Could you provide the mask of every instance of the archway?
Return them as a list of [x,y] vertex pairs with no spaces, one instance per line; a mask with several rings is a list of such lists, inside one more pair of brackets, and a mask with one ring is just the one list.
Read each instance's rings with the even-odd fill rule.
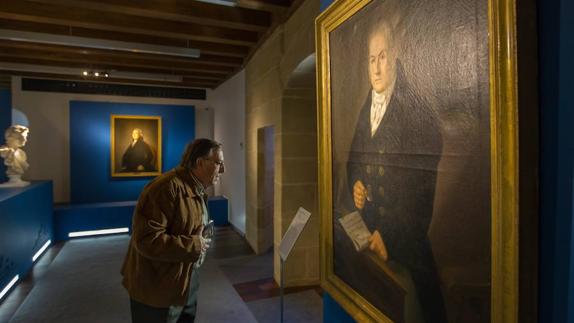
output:
[[287,81],[282,94],[280,113],[280,125],[276,131],[277,153],[275,184],[275,209],[274,213],[275,279],[279,280],[279,259],[278,246],[299,207],[303,207],[312,213],[310,220],[293,249],[284,267],[285,281],[286,286],[314,285],[319,283],[320,276],[319,237],[319,224],[317,182],[317,125],[315,59],[315,53],[302,60],[293,71]]

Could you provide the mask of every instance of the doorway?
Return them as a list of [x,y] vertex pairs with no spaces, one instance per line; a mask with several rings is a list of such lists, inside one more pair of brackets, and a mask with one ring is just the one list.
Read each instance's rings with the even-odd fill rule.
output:
[[265,252],[273,249],[273,230],[274,204],[275,164],[274,159],[275,147],[274,143],[275,131],[274,126],[266,126],[258,129],[257,136],[257,161],[258,165],[257,170],[257,186],[258,190],[257,217],[257,228],[260,239],[258,240],[259,246],[258,250]]

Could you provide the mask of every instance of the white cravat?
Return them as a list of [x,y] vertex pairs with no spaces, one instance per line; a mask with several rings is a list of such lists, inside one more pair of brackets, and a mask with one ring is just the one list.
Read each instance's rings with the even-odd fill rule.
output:
[[371,135],[373,137],[377,130],[382,120],[385,113],[390,100],[391,95],[394,90],[394,80],[390,87],[381,93],[377,93],[373,88],[372,93],[372,101],[370,113]]

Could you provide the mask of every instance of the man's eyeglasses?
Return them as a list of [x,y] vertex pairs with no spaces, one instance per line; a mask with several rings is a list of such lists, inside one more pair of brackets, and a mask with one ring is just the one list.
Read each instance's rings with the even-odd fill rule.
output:
[[203,158],[210,161],[211,161],[215,164],[220,167],[224,167],[224,162],[220,160],[215,160],[207,158]]

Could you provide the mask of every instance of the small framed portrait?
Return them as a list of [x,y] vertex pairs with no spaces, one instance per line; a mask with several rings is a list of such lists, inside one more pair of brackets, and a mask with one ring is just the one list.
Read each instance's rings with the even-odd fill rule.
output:
[[156,116],[111,115],[111,177],[135,177],[156,176],[161,174],[161,147],[161,117]]

